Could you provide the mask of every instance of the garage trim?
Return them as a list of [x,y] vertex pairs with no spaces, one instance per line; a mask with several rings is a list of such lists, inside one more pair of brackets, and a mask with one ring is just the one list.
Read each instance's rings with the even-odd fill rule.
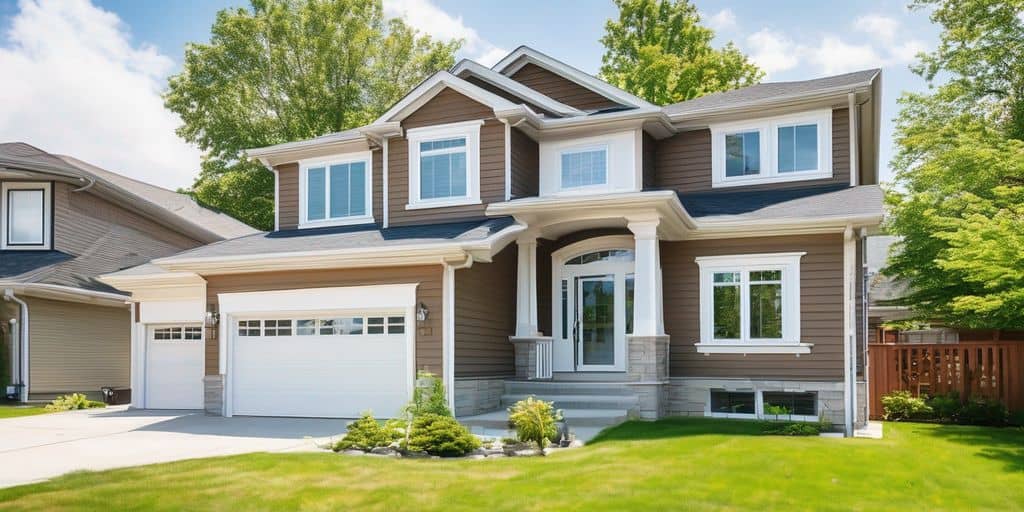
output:
[[233,327],[239,319],[261,316],[278,317],[285,315],[335,313],[370,313],[380,311],[403,311],[405,316],[406,356],[406,387],[408,398],[412,397],[415,381],[416,357],[416,325],[415,316],[417,283],[404,284],[316,288],[218,294],[220,317],[218,328],[219,350],[219,372],[224,375],[223,404],[223,415],[229,417],[233,415],[232,364],[234,353],[234,336]]

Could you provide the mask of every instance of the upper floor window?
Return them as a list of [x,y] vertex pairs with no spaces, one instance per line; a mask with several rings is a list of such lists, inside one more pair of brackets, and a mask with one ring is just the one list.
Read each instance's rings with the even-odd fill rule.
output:
[[568,150],[561,152],[561,189],[567,189],[591,186],[607,185],[607,147],[593,148]]
[[714,187],[723,187],[776,182],[785,182],[828,178],[832,177],[831,132],[831,110],[823,110],[792,115],[717,125],[712,125],[712,182]]
[[40,183],[18,182],[4,182],[2,188],[2,220],[2,248],[9,250],[46,250],[51,248],[51,184],[47,182]]
[[409,150],[409,202],[406,208],[420,208],[479,203],[479,142],[481,121],[466,122],[411,129],[407,131]]
[[301,202],[300,206],[302,227],[354,224],[372,222],[371,165],[371,154],[367,152],[307,160],[300,163],[300,172]]

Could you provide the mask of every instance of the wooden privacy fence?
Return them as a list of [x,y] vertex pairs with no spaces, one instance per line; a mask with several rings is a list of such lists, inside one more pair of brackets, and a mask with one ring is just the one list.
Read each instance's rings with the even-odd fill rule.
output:
[[1000,400],[1012,411],[1024,410],[1024,342],[1005,341],[991,342],[962,342],[955,344],[873,344],[869,346],[869,392],[871,403],[871,419],[881,419],[882,413],[881,396],[896,390],[910,390],[915,396],[923,394],[934,396],[957,390],[964,401],[973,396]]

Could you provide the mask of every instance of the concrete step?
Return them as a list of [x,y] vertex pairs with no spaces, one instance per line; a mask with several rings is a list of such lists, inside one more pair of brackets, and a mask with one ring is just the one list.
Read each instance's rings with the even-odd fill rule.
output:
[[516,395],[534,395],[538,396],[563,395],[592,395],[615,396],[628,396],[635,395],[634,391],[626,384],[619,382],[577,382],[555,381],[529,381],[505,380],[505,394]]
[[629,381],[629,375],[625,372],[553,372],[553,381],[588,382],[624,382]]
[[[563,414],[566,422],[570,429],[577,427],[595,427],[606,428],[623,422],[628,419],[628,411],[624,409],[563,409]],[[478,428],[492,430],[508,430],[508,413],[504,410],[472,416],[460,417],[459,421],[471,429]]]
[[506,394],[502,396],[502,404],[504,408],[510,407],[519,401],[531,396],[544,401],[553,402],[555,407],[561,409],[632,409],[638,405],[638,397],[634,395],[606,395],[584,394],[550,394],[546,393],[537,395],[523,394]]

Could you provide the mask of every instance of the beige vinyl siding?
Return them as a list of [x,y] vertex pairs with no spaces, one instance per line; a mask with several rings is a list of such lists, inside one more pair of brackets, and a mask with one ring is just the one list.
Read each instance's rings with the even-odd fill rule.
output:
[[[843,240],[841,234],[830,234],[674,242],[662,242],[660,247],[663,270],[665,328],[671,339],[671,377],[724,377],[774,379],[841,379],[843,374]],[[797,357],[790,355],[762,355],[698,354],[694,345],[700,338],[699,307],[699,270],[694,258],[701,256],[735,255],[806,251],[801,261],[801,337],[803,342],[814,344],[811,353]]]
[[[278,174],[278,194],[277,201],[279,229],[284,230],[294,229],[298,227],[300,219],[299,208],[300,183],[298,162],[279,165],[275,168]],[[372,212],[376,223],[383,223],[383,162],[382,151],[378,149],[372,151],[371,163],[372,171]]]
[[388,171],[389,225],[447,222],[485,217],[485,209],[488,203],[505,201],[505,125],[494,117],[491,109],[451,89],[445,89],[423,105],[402,122],[403,129],[408,129],[475,120],[485,120],[480,129],[480,194],[481,204],[407,210],[406,206],[409,202],[409,152],[407,139],[398,137],[389,139]]
[[511,184],[511,192],[512,198],[532,197],[539,194],[539,145],[517,128],[511,128],[510,136],[511,146],[510,154],[512,167]]
[[[418,283],[417,292],[417,303],[422,302],[429,311],[428,321],[416,323],[416,365],[418,370],[426,370],[439,375],[442,373],[442,326],[443,312],[442,289],[442,266],[427,266],[291,271],[203,276],[207,281],[207,304],[217,304],[219,293],[229,293],[331,287]],[[216,329],[206,329],[206,375],[218,375],[219,357]]]
[[467,269],[455,271],[455,377],[507,376],[515,374],[513,346],[509,340],[515,329],[517,247],[512,244],[496,255],[491,263],[477,263]]
[[[654,182],[656,187],[662,189],[673,189],[683,192],[700,192],[712,190],[712,159],[711,136],[709,128],[682,132],[657,142],[654,149],[655,173]],[[832,139],[833,177],[828,179],[754,185],[734,188],[733,190],[748,190],[801,187],[831,183],[848,184],[850,177],[850,151],[848,110],[844,108],[832,110]]]
[[527,64],[510,76],[514,80],[555,100],[581,110],[597,110],[619,106],[615,102],[587,88],[534,64]]
[[29,308],[30,363],[29,380],[31,394],[82,392],[95,393],[103,387],[126,388],[130,387],[130,312],[128,307],[111,307],[26,297]]

